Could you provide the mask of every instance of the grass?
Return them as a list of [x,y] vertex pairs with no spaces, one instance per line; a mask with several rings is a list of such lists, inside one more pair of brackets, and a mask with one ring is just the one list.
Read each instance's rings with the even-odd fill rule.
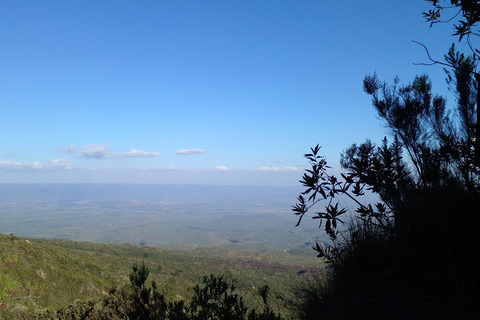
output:
[[22,315],[32,314],[48,309],[62,308],[78,300],[82,301],[99,298],[111,288],[127,284],[132,265],[144,261],[151,271],[149,281],[155,281],[163,294],[170,300],[183,299],[190,299],[193,293],[192,287],[200,282],[202,277],[209,274],[223,275],[231,279],[235,279],[239,294],[243,295],[250,306],[257,308],[262,305],[261,298],[255,294],[258,288],[264,285],[271,286],[271,307],[285,315],[290,314],[286,304],[296,298],[293,289],[304,275],[304,271],[318,266],[322,263],[312,256],[294,255],[284,252],[262,252],[254,250],[235,250],[227,248],[186,247],[170,248],[139,246],[127,244],[119,245],[113,244],[20,238],[12,235],[8,236],[0,234],[0,301],[0,318],[22,318]]

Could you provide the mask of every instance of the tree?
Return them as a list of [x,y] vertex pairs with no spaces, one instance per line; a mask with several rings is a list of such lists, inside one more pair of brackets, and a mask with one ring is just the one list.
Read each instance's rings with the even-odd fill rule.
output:
[[[465,39],[471,53],[470,59],[472,68],[469,71],[474,77],[477,84],[476,88],[477,94],[476,104],[480,106],[480,73],[476,71],[476,67],[480,58],[480,51],[473,43],[472,37],[480,37],[480,32],[474,29],[480,21],[480,1],[476,0],[450,0],[450,6],[443,6],[439,0],[425,0],[432,3],[433,8],[423,14],[427,21],[430,22],[430,27],[437,23],[448,23],[459,17],[459,20],[453,24],[454,34],[460,40]],[[480,132],[476,129],[475,139],[475,162],[480,166]],[[444,64],[456,70],[459,66],[448,60],[444,63],[435,60],[431,58],[427,50],[428,55],[433,64]],[[446,19],[442,19],[442,15],[445,11],[454,12]],[[480,108],[477,108],[476,118],[480,120]]]
[[[310,167],[299,182],[305,187],[292,211],[299,217],[298,226],[306,214],[313,211],[312,218],[316,219],[330,237],[331,244],[326,246],[317,243],[313,248],[333,267],[323,283],[304,290],[301,319],[388,318],[480,318],[480,279],[477,274],[480,267],[480,140],[478,128],[480,97],[480,74],[476,69],[480,56],[480,51],[474,46],[474,39],[480,35],[475,29],[480,20],[480,1],[450,0],[450,6],[443,6],[439,0],[428,0],[434,8],[424,15],[431,24],[450,22],[458,18],[458,22],[454,23],[454,34],[460,41],[465,40],[470,50],[470,55],[459,53],[453,44],[443,62],[433,59],[424,45],[431,63],[445,66],[448,87],[457,99],[454,109],[447,108],[445,98],[432,94],[432,84],[426,75],[417,76],[409,85],[401,85],[397,78],[390,84],[379,80],[375,74],[366,76],[363,83],[364,91],[371,96],[373,105],[392,138],[390,143],[386,137],[379,146],[368,140],[360,144],[353,144],[342,153],[341,165],[345,172],[339,177],[332,175],[318,145],[305,155]],[[351,213],[338,206],[338,196],[348,197],[358,205]],[[362,198],[366,192],[376,193],[380,200],[371,205]],[[443,19],[443,13],[455,11],[448,19]]]
[[167,304],[163,295],[159,293],[155,281],[152,281],[150,288],[145,285],[149,274],[149,270],[144,261],[140,266],[135,263],[132,268],[133,270],[130,276],[130,280],[132,291],[131,299],[132,303],[132,307],[129,313],[129,319],[167,319],[167,312],[169,308],[174,310],[174,304]]
[[[390,85],[379,80],[375,74],[366,76],[363,85],[364,91],[372,97],[372,103],[393,139],[391,143],[385,138],[379,146],[368,140],[358,145],[354,144],[344,151],[341,158],[341,165],[346,171],[340,178],[329,174],[326,159],[319,155],[321,149],[318,145],[305,155],[310,165],[300,181],[305,188],[292,210],[299,216],[298,224],[306,214],[320,207],[311,217],[320,221],[333,243],[329,246],[315,245],[314,249],[332,265],[333,270],[314,310],[333,318],[348,318],[357,313],[376,318],[390,317],[399,318],[413,316],[432,318],[438,317],[479,315],[480,283],[477,273],[480,268],[480,166],[475,161],[474,141],[476,126],[475,114],[477,91],[472,89],[476,83],[473,78],[474,59],[460,54],[452,47],[445,60],[456,67],[447,71],[447,81],[458,99],[454,110],[447,109],[445,98],[432,94],[432,84],[426,75],[417,76],[409,85],[401,85],[398,78]],[[355,218],[345,225],[347,211],[339,207],[338,196],[350,197],[357,205]],[[377,194],[381,201],[367,205],[361,198],[367,191]],[[463,311],[457,314],[443,302],[445,298]],[[312,308],[312,298],[305,308]],[[314,318],[310,313],[306,318]]]

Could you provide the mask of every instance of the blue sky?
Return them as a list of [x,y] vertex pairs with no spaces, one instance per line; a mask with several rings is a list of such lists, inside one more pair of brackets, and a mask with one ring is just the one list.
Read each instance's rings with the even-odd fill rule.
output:
[[429,27],[420,14],[430,7],[425,1],[341,1],[1,1],[0,7],[0,183],[34,183],[38,182],[173,183],[254,185],[296,185],[307,164],[302,155],[318,143],[331,166],[338,169],[339,154],[353,142],[361,142],[367,138],[380,142],[385,132],[362,88],[362,81],[366,74],[377,72],[380,78],[391,82],[396,75],[404,82],[410,82],[416,74],[429,73],[432,79],[434,91],[446,95],[450,104],[455,99],[448,94],[441,66],[415,66],[413,62],[427,62],[424,49],[411,40],[423,42],[434,57],[440,59],[455,39],[449,26]]

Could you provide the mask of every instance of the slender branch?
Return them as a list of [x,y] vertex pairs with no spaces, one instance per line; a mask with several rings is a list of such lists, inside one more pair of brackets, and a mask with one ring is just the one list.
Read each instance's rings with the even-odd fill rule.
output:
[[420,45],[425,49],[427,56],[431,62],[432,63],[412,63],[415,65],[424,65],[429,66],[437,64],[443,65],[448,67],[455,68],[453,65],[449,64],[433,59],[430,54],[426,46],[418,41],[412,40],[412,42],[413,42]]
[[[459,9],[456,14],[449,19],[447,20],[438,20],[431,22],[434,23],[448,23],[452,21],[454,19],[461,13],[461,9]],[[452,9],[456,7],[454,6],[448,6],[446,7],[442,7],[442,11],[444,9]]]
[[367,207],[362,204],[354,197],[349,193],[345,191],[342,189],[335,189],[335,192],[340,192],[345,195],[347,196],[356,203],[356,204],[364,209],[367,209]]
[[478,61],[480,58],[480,57],[477,53],[473,47],[471,43],[470,35],[468,35],[467,38],[467,44],[471,51],[473,55],[474,59]]
[[[443,21],[441,21],[439,22],[446,23],[450,22],[454,19],[460,14],[462,10],[460,8],[455,15],[451,18],[447,20]],[[451,8],[455,8],[452,6],[450,7],[443,7],[448,9]]]

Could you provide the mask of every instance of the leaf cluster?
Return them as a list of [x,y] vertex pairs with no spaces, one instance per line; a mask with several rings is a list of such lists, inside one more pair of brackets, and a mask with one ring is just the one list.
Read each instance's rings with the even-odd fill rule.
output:
[[298,203],[292,209],[295,214],[299,216],[296,227],[300,224],[305,214],[314,206],[321,201],[327,200],[328,204],[323,211],[316,211],[312,218],[320,220],[319,225],[320,227],[325,219],[325,226],[325,230],[332,239],[336,238],[337,232],[336,230],[338,222],[344,223],[339,217],[343,215],[347,210],[338,207],[338,203],[332,204],[336,195],[346,188],[346,184],[341,182],[334,176],[327,173],[328,166],[325,157],[319,155],[320,146],[318,145],[311,149],[311,153],[305,154],[305,158],[308,159],[311,169],[307,169],[302,178],[301,183],[306,189],[297,197]]
[[[450,0],[450,6],[443,6],[439,0],[425,0],[432,4],[433,8],[428,11],[422,13],[427,22],[430,22],[430,28],[433,24],[449,22],[453,20],[458,16],[462,17],[454,26],[454,36],[458,36],[460,42],[464,37],[468,37],[471,35],[479,36],[478,32],[472,30],[480,20],[480,2],[476,0]],[[445,10],[453,10],[454,14],[448,19],[442,19],[442,12]]]

